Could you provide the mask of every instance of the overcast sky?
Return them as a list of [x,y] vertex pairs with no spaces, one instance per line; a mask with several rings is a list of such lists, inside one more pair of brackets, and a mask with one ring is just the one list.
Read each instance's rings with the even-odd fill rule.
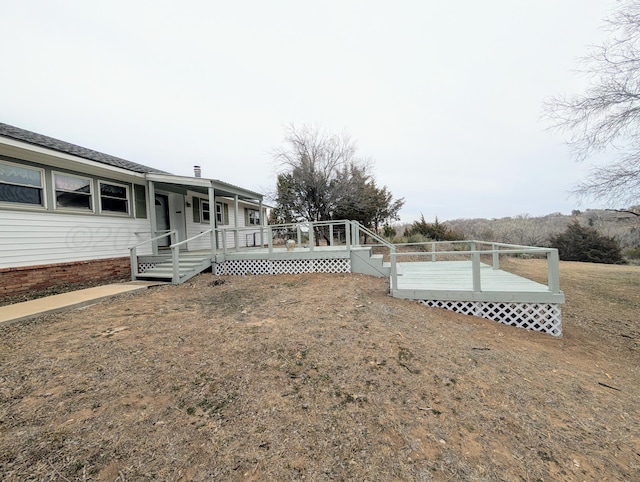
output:
[[4,0],[0,15],[2,70],[0,77],[0,121],[181,175],[193,175],[193,165],[202,165],[203,175],[266,193],[276,184],[272,150],[281,144],[286,124],[313,124],[332,132],[345,132],[358,142],[360,156],[373,159],[376,181],[407,201],[400,215],[409,222],[424,214],[427,220],[481,217],[495,218],[527,213],[537,215],[596,207],[596,203],[579,205],[566,193],[586,172],[588,165],[574,163],[560,135],[548,133],[541,117],[543,100],[555,94],[580,92],[586,81],[575,73],[576,59],[605,37],[601,22],[615,4],[615,0],[386,0],[326,0],[168,1]]

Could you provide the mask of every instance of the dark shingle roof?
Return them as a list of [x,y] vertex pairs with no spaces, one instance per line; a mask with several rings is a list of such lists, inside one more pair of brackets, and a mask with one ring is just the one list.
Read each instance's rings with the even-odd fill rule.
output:
[[89,160],[139,173],[169,174],[167,172],[146,166],[113,156],[89,149],[63,141],[39,134],[6,124],[0,122],[0,136],[3,136],[60,152],[80,157]]

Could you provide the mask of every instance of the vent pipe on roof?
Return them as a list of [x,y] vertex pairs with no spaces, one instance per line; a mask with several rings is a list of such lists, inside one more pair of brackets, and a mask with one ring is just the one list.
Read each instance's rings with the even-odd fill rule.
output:
[[197,165],[195,166],[194,167],[194,171],[195,177],[200,178],[201,176],[201,167]]

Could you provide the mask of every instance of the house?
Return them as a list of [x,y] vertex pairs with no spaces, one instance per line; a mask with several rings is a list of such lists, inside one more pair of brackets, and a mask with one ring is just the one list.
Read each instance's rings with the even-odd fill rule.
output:
[[207,250],[214,253],[218,246],[233,247],[256,246],[264,244],[264,225],[267,218],[262,194],[217,180],[200,177],[200,169],[191,177],[176,175],[9,125],[0,123],[0,297],[14,295],[63,283],[78,282],[127,275],[131,273],[129,248],[155,238],[137,248],[139,255],[157,255],[174,243],[189,239],[201,233],[205,234],[179,247],[182,251]]

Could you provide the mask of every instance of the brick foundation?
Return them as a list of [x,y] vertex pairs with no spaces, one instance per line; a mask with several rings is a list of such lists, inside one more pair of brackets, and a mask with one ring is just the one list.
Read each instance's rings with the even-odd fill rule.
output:
[[113,258],[76,262],[0,269],[0,298],[23,294],[33,290],[39,290],[62,284],[77,283],[100,280],[106,280],[114,278],[130,276],[130,258]]

